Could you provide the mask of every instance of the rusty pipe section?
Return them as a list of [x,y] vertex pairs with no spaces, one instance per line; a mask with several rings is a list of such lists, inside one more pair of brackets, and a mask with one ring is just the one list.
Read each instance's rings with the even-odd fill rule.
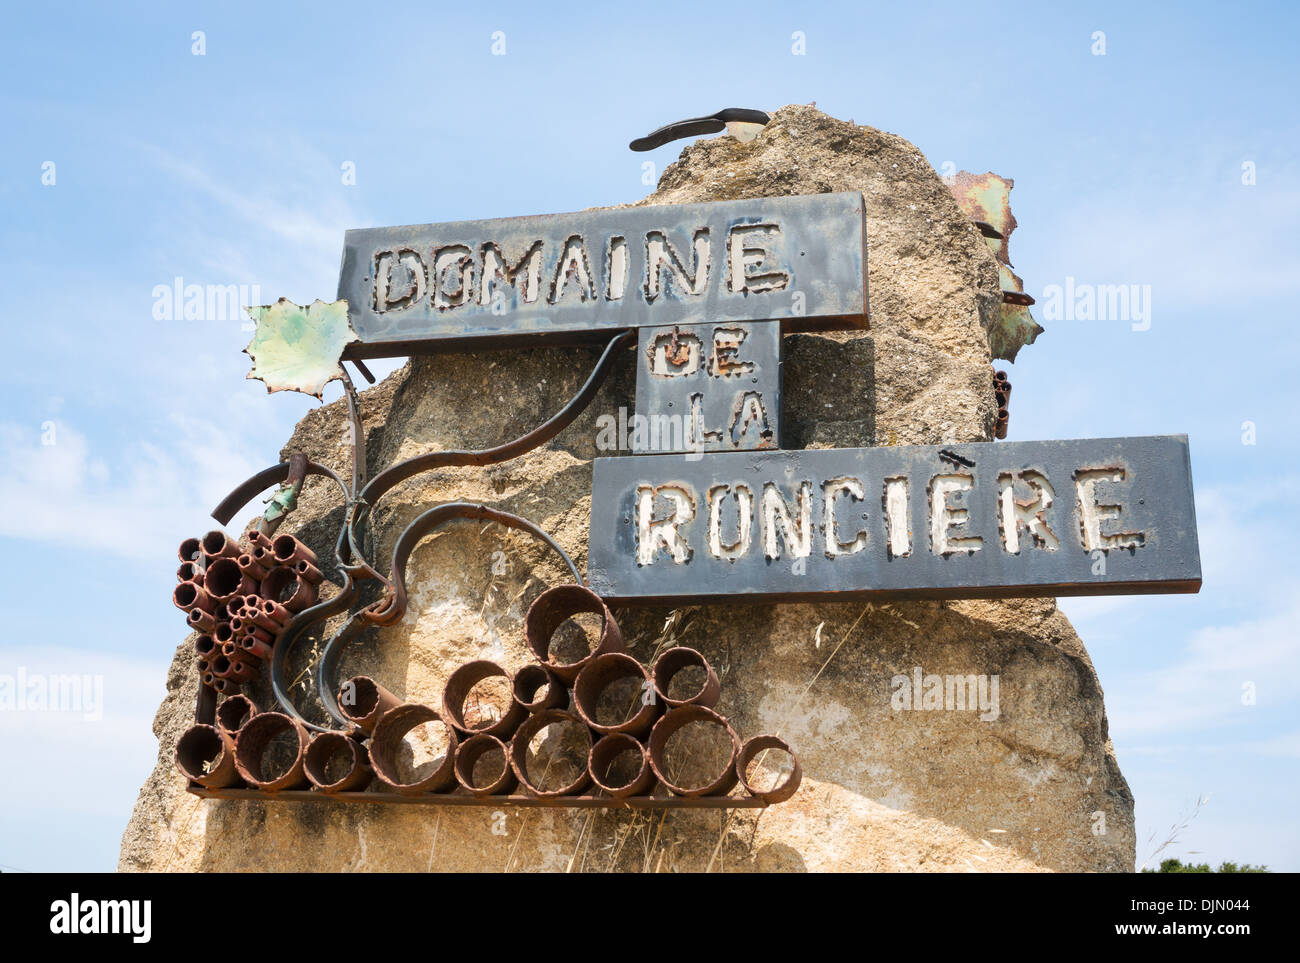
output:
[[401,700],[396,696],[367,676],[357,676],[344,683],[340,688],[337,698],[337,703],[345,718],[358,729],[368,735],[372,734],[379,720],[387,711],[401,705]]
[[[671,709],[655,724],[648,741],[650,765],[659,781],[674,795],[689,797],[725,795],[735,786],[738,780],[736,765],[741,746],[737,735],[726,718],[704,706],[688,704]],[[687,726],[696,723],[701,723],[721,729],[729,740],[729,754],[726,764],[713,779],[702,786],[686,786],[674,781],[675,775],[669,765],[666,750],[669,739]]]
[[187,538],[182,541],[178,550],[178,559],[183,563],[191,563],[198,564],[201,558],[202,548],[200,538]]
[[192,726],[184,732],[178,741],[174,756],[176,768],[190,781],[206,788],[215,789],[231,787],[241,780],[236,767],[236,752],[234,743],[229,734],[211,725],[198,723]]
[[569,695],[562,681],[543,665],[533,663],[525,666],[515,673],[512,684],[512,697],[516,705],[528,713],[532,713],[551,708],[562,708],[568,705]]
[[[576,677],[573,690],[575,709],[586,725],[595,732],[602,734],[625,733],[635,737],[646,735],[660,714],[661,702],[657,699],[647,670],[632,656],[619,652],[610,652],[591,658]],[[626,681],[634,683],[618,695],[612,692],[615,684]],[[610,716],[600,709],[612,709],[613,721],[600,721]],[[632,689],[630,700],[626,691]],[[607,703],[606,696],[612,696]]]
[[[496,737],[485,732],[473,734],[458,746],[455,754],[454,771],[457,782],[473,795],[483,797],[508,794],[518,782],[510,765],[509,754],[506,744]],[[479,764],[486,762],[486,772],[480,772]]]
[[994,432],[996,439],[1006,439],[1009,420],[1009,399],[1011,391],[1011,384],[1007,377],[1007,371],[994,371],[993,380],[994,396],[997,409]]
[[241,635],[235,644],[242,653],[245,658],[263,662],[269,660],[273,652],[272,645],[248,633]]
[[210,669],[216,678],[238,683],[249,681],[256,676],[256,670],[251,663],[246,662],[237,656],[233,657],[227,656],[224,652],[216,656],[209,663]]
[[221,557],[210,563],[204,573],[204,588],[217,602],[228,603],[237,595],[245,595],[252,581],[247,581],[236,560],[229,557]]
[[253,717],[259,713],[259,709],[253,701],[245,695],[236,694],[222,701],[216,709],[216,724],[219,729],[233,740],[242,726]]
[[261,549],[255,549],[239,556],[236,562],[241,572],[246,578],[259,584],[268,575],[270,570],[264,562],[263,558],[253,554]]
[[[800,786],[802,774],[800,765],[790,746],[776,735],[764,734],[752,738],[745,742],[737,756],[735,765],[738,781],[749,794],[762,799],[769,804],[775,804],[789,800]],[[791,770],[786,776],[769,789],[761,790],[752,785],[748,771],[751,763],[762,766],[772,752],[788,757],[791,765]]]
[[[510,765],[521,787],[531,795],[541,798],[553,798],[577,793],[590,783],[590,772],[586,764],[592,747],[591,732],[578,715],[559,709],[547,709],[529,716],[517,730],[510,744]],[[529,766],[529,751],[534,737],[553,726],[566,727],[580,736],[581,750],[577,775],[557,789],[545,789],[543,781],[555,763],[555,756],[562,756],[562,747],[554,744],[562,739],[557,733],[552,733],[544,740],[542,748],[551,748],[550,758],[542,773],[531,773]]]
[[[624,652],[625,644],[621,632],[609,609],[599,595],[582,585],[572,584],[558,586],[543,592],[530,606],[524,623],[527,643],[535,658],[566,684],[572,684],[583,668],[595,658],[606,653]],[[561,663],[550,658],[550,647],[552,638],[563,623],[572,617],[583,613],[599,615],[602,620],[601,633],[597,644],[588,655],[572,663]]]
[[[447,724],[433,708],[417,704],[402,704],[384,713],[377,723],[371,736],[369,750],[371,765],[377,777],[398,793],[415,794],[440,791],[449,787],[454,780],[454,760],[458,743],[455,729]],[[429,763],[411,770],[401,764],[401,751],[406,736],[417,728],[428,723],[436,723],[446,734],[446,747],[444,752]]]
[[319,560],[313,551],[293,535],[289,534],[283,534],[275,537],[270,543],[272,555],[278,564],[291,568],[301,561],[306,561],[314,568]]
[[[645,745],[627,733],[612,733],[602,737],[594,744],[588,757],[588,768],[593,784],[615,799],[644,794],[655,784],[655,775],[649,763],[649,756]],[[632,759],[636,765],[620,767],[620,761]]]
[[[651,672],[655,694],[663,703],[671,707],[692,704],[713,708],[717,703],[721,690],[719,679],[711,666],[701,653],[689,647],[677,646],[666,650],[655,659]],[[701,669],[704,678],[698,690],[689,695],[671,696],[673,679],[680,673],[691,668]]]
[[200,582],[188,580],[179,583],[173,591],[173,604],[178,608],[188,613],[197,609],[207,613],[212,613],[216,603]]
[[359,741],[346,734],[338,732],[322,732],[316,734],[308,747],[304,760],[304,772],[313,786],[324,793],[338,793],[364,790],[374,776],[367,751]]
[[294,564],[293,570],[300,581],[304,581],[314,586],[319,585],[323,579],[323,575],[315,565],[305,559],[301,559]]
[[291,613],[299,612],[316,603],[318,595],[317,585],[298,575],[294,568],[288,565],[279,565],[271,570],[259,585],[259,593],[263,599],[275,602]]
[[[235,763],[240,776],[252,786],[270,792],[299,788],[308,783],[304,771],[304,758],[309,742],[307,730],[296,720],[277,712],[265,712],[252,716],[239,730],[235,740]],[[268,759],[268,750],[276,737],[286,732],[292,732],[296,737],[296,746],[291,759]]]
[[[495,663],[487,660],[476,660],[458,667],[449,678],[444,689],[442,718],[461,734],[470,735],[479,733],[508,739],[527,716],[527,710],[518,705],[513,698],[513,679],[510,673]],[[508,693],[506,706],[495,716],[490,710],[498,707],[484,705],[476,699],[472,708],[467,703],[472,691],[479,683],[496,678],[503,679]]]
[[240,553],[235,542],[230,539],[224,531],[218,529],[209,532],[200,539],[200,554],[206,565],[210,565],[219,558],[237,558]]

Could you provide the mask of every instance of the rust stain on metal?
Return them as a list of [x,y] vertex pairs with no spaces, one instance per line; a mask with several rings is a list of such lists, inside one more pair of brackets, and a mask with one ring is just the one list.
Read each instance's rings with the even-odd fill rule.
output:
[[988,239],[1000,241],[997,245],[990,245],[1000,263],[1010,265],[1008,246],[1010,236],[1018,225],[1010,206],[1009,195],[1015,180],[1003,178],[991,172],[979,175],[964,170],[958,172],[947,182],[962,211],[979,225],[987,225],[980,230]]
[[1003,302],[999,307],[993,328],[989,334],[991,351],[994,357],[1013,361],[1022,346],[1032,343],[1043,330],[1027,309],[1035,300],[1025,292],[1023,281],[1013,270],[1009,255],[1009,239],[1018,225],[1011,210],[1009,196],[1015,182],[989,172],[979,175],[964,171],[960,171],[947,182],[962,212],[973,219],[998,263],[1000,287],[1003,293]]

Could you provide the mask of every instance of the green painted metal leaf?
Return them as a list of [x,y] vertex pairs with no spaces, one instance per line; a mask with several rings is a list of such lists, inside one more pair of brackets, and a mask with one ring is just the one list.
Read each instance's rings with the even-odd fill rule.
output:
[[273,305],[245,308],[257,325],[254,337],[245,351],[254,361],[247,378],[263,380],[269,392],[295,390],[320,398],[326,384],[345,375],[340,363],[343,351],[348,344],[358,339],[348,320],[348,304],[345,299],[327,303],[319,299],[304,307],[282,298]]

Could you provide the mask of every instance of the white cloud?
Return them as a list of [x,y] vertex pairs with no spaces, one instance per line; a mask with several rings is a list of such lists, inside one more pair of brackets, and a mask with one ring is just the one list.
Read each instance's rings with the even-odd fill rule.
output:
[[[1113,729],[1127,740],[1139,735],[1254,722],[1253,714],[1295,702],[1295,681],[1300,674],[1300,584],[1294,581],[1281,597],[1281,605],[1264,614],[1231,624],[1203,627],[1192,634],[1180,661],[1166,668],[1126,678],[1124,690],[1139,697],[1109,701]],[[1249,682],[1255,687],[1256,705],[1242,703],[1243,686]]]
[[[363,214],[351,202],[349,194],[339,188],[336,164],[309,144],[277,135],[271,156],[278,158],[280,168],[294,171],[296,175],[253,189],[237,189],[202,166],[152,144],[138,145],[159,170],[199,197],[217,203],[225,233],[217,242],[202,227],[202,208],[190,222],[190,232],[180,239],[182,249],[225,283],[260,283],[266,303],[284,295],[304,303],[318,297],[329,300],[334,292],[344,232],[365,222]],[[243,225],[232,232],[229,215],[233,215]]]
[[87,718],[81,708],[66,710],[0,708],[0,741],[5,747],[5,764],[25,778],[0,782],[0,809],[20,819],[22,812],[34,806],[48,805],[89,814],[102,814],[105,799],[113,799],[123,826],[139,788],[154,764],[158,743],[152,732],[152,719],[163,696],[170,648],[151,661],[95,651],[53,646],[0,646],[0,675],[16,678],[20,669],[29,680],[36,676],[89,676],[102,680],[102,703],[99,718]]
[[37,434],[13,423],[0,423],[0,462],[8,467],[0,479],[0,503],[7,507],[0,515],[0,536],[76,547],[120,557],[149,560],[171,557],[181,538],[216,527],[208,513],[233,485],[266,466],[238,444],[238,437],[202,420],[176,413],[170,419],[174,430],[165,444],[141,440],[117,454],[111,467],[106,452],[94,450],[86,437],[67,424],[55,425],[54,444],[45,445]]

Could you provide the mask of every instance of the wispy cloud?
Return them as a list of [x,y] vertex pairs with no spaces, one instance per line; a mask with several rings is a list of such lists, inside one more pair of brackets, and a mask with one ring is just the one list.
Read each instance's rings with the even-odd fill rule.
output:
[[[1128,698],[1110,701],[1109,708],[1115,731],[1128,740],[1162,732],[1185,732],[1257,721],[1254,713],[1295,704],[1294,680],[1300,667],[1300,581],[1293,581],[1277,607],[1257,617],[1201,628],[1192,634],[1178,660],[1166,668],[1129,675],[1122,684]],[[1242,701],[1246,685],[1253,686],[1254,705]]]
[[172,652],[160,653],[158,659],[146,660],[98,651],[57,646],[0,646],[0,672],[11,686],[21,670],[27,682],[41,676],[48,685],[53,677],[97,679],[100,712],[88,714],[80,710],[19,709],[15,700],[0,708],[0,740],[5,746],[5,764],[27,775],[23,780],[0,780],[0,812],[10,828],[30,806],[49,804],[67,810],[95,814],[104,812],[104,796],[114,799],[119,832],[135,794],[156,759],[157,741],[152,732],[152,718],[164,693],[165,670]]
[[99,451],[86,436],[69,426],[56,423],[42,435],[14,423],[0,423],[0,461],[9,467],[0,478],[0,503],[7,507],[0,515],[0,536],[91,550],[112,556],[145,560],[171,557],[180,534],[215,526],[208,513],[232,485],[263,467],[224,432],[204,420],[176,414],[171,417],[175,430],[167,446],[142,440],[119,452]]
[[[159,228],[168,234],[167,257],[178,266],[187,264],[224,283],[260,284],[265,302],[284,296],[303,303],[316,298],[331,299],[336,289],[338,267],[345,230],[369,223],[353,192],[340,186],[337,164],[310,143],[286,134],[265,140],[259,155],[274,158],[274,166],[248,178],[177,154],[155,144],[135,142],[146,161],[174,183],[173,197],[190,208],[190,216],[170,219]],[[207,228],[208,223],[222,226],[219,233]]]

